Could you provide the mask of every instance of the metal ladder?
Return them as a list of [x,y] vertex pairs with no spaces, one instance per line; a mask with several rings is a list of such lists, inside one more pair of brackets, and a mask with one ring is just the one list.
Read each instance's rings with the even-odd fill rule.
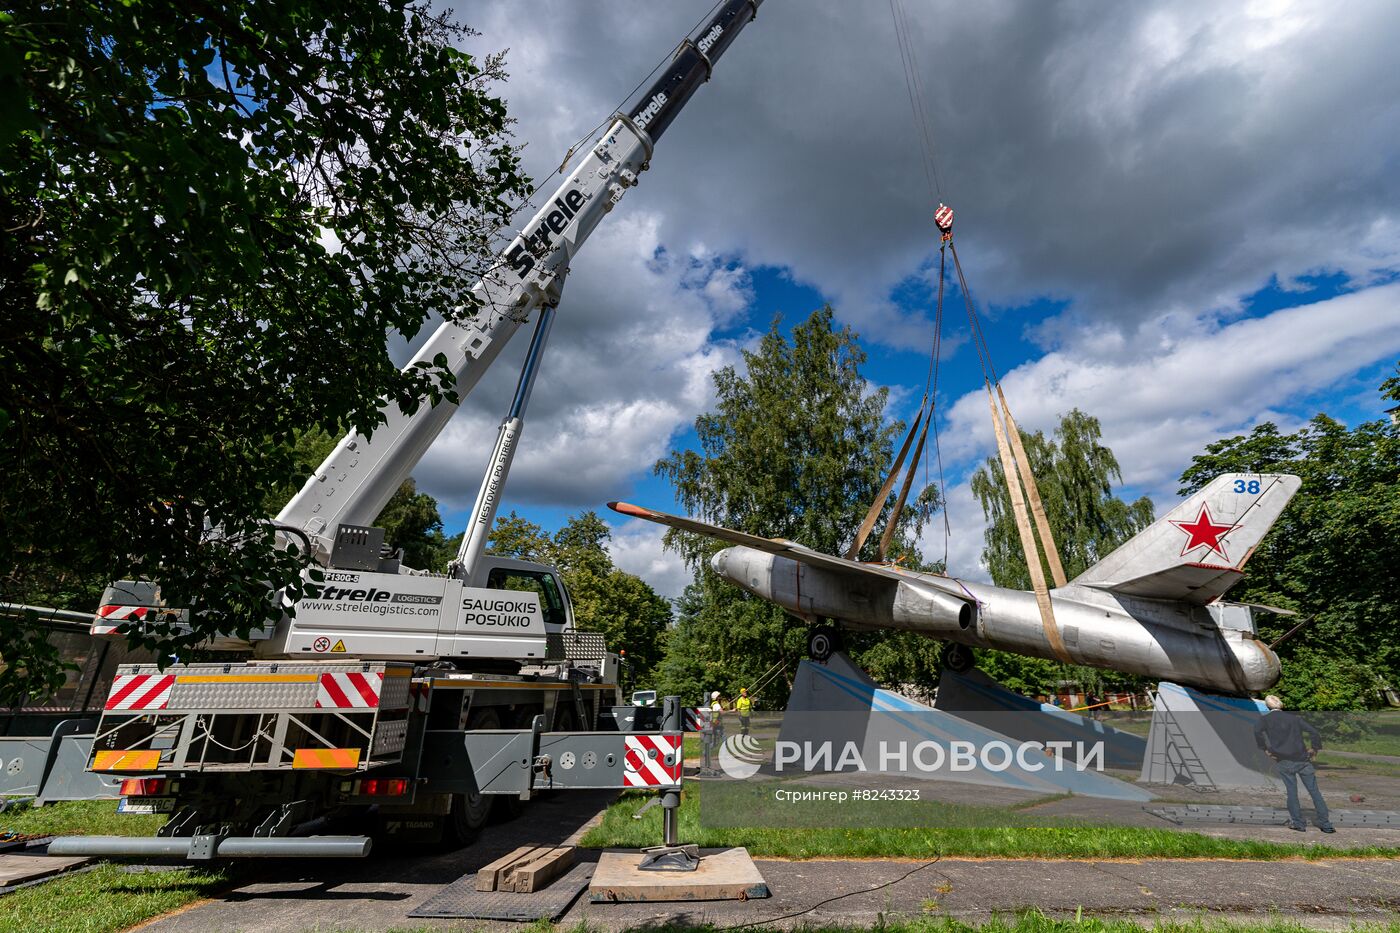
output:
[[1175,775],[1172,783],[1187,786],[1201,792],[1209,792],[1218,790],[1208,771],[1195,752],[1184,730],[1171,711],[1163,705],[1159,696],[1154,696],[1154,717],[1159,715],[1166,738],[1160,752],[1154,748],[1154,764],[1160,764],[1164,770],[1169,769]]

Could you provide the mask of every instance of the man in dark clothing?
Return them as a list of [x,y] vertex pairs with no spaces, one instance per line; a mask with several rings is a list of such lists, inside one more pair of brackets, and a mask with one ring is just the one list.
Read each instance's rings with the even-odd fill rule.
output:
[[[1317,729],[1295,713],[1284,711],[1279,697],[1270,694],[1265,700],[1268,710],[1255,725],[1254,732],[1257,745],[1275,761],[1284,784],[1290,818],[1289,828],[1300,832],[1306,829],[1299,802],[1297,782],[1300,778],[1314,803],[1318,828],[1325,833],[1336,832],[1330,821],[1328,809],[1317,785],[1315,768],[1312,761],[1321,746],[1321,736]],[[1310,747],[1304,745],[1304,732],[1310,738]]]

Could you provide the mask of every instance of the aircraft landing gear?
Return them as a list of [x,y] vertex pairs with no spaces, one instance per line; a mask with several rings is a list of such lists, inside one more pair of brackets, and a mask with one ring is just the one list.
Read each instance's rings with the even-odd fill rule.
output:
[[825,663],[834,652],[842,649],[840,630],[833,626],[819,626],[809,631],[808,652],[811,659],[820,663]]
[[956,673],[961,674],[965,673],[974,667],[976,659],[973,649],[958,643],[949,643],[944,647],[941,657],[943,667]]

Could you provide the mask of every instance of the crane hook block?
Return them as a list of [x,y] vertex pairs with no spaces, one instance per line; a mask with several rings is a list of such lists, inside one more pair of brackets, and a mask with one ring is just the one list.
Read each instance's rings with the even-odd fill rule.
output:
[[935,223],[941,232],[943,241],[951,240],[954,215],[954,210],[941,202],[934,214]]

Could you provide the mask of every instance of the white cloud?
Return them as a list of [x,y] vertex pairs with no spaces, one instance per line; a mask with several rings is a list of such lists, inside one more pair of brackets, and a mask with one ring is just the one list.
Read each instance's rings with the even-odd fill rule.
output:
[[664,527],[643,520],[633,519],[613,528],[609,550],[615,564],[623,570],[641,577],[660,595],[670,600],[679,597],[693,577],[677,553],[663,549],[662,540],[666,531]]
[[[1400,356],[1400,284],[1390,284],[1227,324],[1210,317],[1167,316],[1147,325],[1138,339],[1089,333],[1002,376],[1007,399],[1022,429],[1052,431],[1060,416],[1075,406],[1101,419],[1105,442],[1119,459],[1126,485],[1146,491],[1160,506],[1174,501],[1178,477],[1206,444],[1271,419],[1287,430],[1298,420],[1282,412],[1288,401],[1331,387],[1362,368]],[[942,432],[945,458],[967,469],[994,450],[986,395],[980,389],[963,395],[948,409],[948,427]],[[970,573],[982,545],[982,513],[962,483],[950,491],[955,546],[949,569],[956,573]]]
[[[947,571],[950,575],[975,581],[990,582],[990,578],[981,559],[986,524],[981,508],[968,483],[964,481],[951,483],[945,493],[945,505],[948,521],[946,536]],[[925,527],[919,541],[919,549],[926,560],[935,561],[943,559],[945,551],[945,527],[941,516],[935,516],[935,520]]]
[[[627,495],[635,478],[668,452],[673,435],[689,426],[711,400],[711,372],[738,359],[737,349],[711,339],[716,325],[744,308],[751,297],[746,270],[713,253],[679,254],[663,249],[654,216],[632,213],[599,228],[570,275],[526,416],[526,424],[507,486],[506,503],[599,509],[606,500]],[[414,471],[421,487],[452,509],[470,507],[513,390],[527,342],[522,335],[503,355]]]
[[[959,244],[974,287],[996,329],[1016,326],[1005,307],[1039,295],[1064,299],[1070,312],[1034,330],[1047,354],[1007,375],[1007,392],[1023,426],[1050,428],[1056,415],[1076,405],[1101,418],[1129,482],[1164,501],[1192,453],[1397,350],[1396,290],[1389,285],[1256,320],[1236,320],[1244,296],[1273,281],[1288,289],[1302,276],[1335,270],[1364,286],[1400,268],[1400,110],[1400,7],[1380,1],[1055,5],[994,1],[980,4],[908,4],[949,202],[958,210]],[[928,324],[890,301],[892,287],[927,273],[935,241],[892,29],[883,4],[767,3],[657,147],[654,163],[575,261],[507,497],[510,501],[594,508],[622,494],[709,401],[709,373],[738,356],[736,347],[713,342],[714,328],[742,321],[754,298],[746,270],[768,265],[823,293],[868,340],[923,347]],[[507,95],[531,173],[546,177],[570,145],[607,115],[708,7],[708,3],[660,5],[644,0],[581,5],[570,0],[482,0],[458,11],[481,34],[473,50],[510,49]],[[457,507],[469,504],[514,382],[523,337],[496,368],[416,473],[425,488]],[[945,450],[966,467],[990,448],[985,402],[973,392],[953,406]],[[971,574],[981,547],[981,512],[953,467],[951,570]],[[637,530],[616,551],[655,584],[675,569],[651,569],[647,536]],[[941,529],[925,535],[926,553],[942,554]]]
[[[1169,311],[1234,310],[1241,297],[1270,282],[1333,268],[1361,281],[1400,262],[1400,71],[1392,65],[1400,41],[1400,7],[1382,1],[1221,4],[1199,0],[1167,3],[1055,5],[999,2],[907,4],[949,201],[958,211],[959,239],[975,290],[988,302],[1006,304],[1045,294],[1066,297],[1075,311],[1117,324],[1150,321]],[[936,245],[892,24],[884,5],[808,1],[768,4],[718,63],[714,75],[658,144],[653,166],[623,209],[656,214],[662,242],[700,241],[753,267],[770,264],[821,290],[866,337],[898,344],[921,343],[927,328],[888,301],[891,287],[918,272]],[[579,135],[604,118],[709,6],[705,3],[661,5],[635,0],[598,5],[549,0],[500,0],[464,6],[460,14],[482,32],[473,49],[510,48],[511,81],[505,90],[533,171],[544,176]]]

